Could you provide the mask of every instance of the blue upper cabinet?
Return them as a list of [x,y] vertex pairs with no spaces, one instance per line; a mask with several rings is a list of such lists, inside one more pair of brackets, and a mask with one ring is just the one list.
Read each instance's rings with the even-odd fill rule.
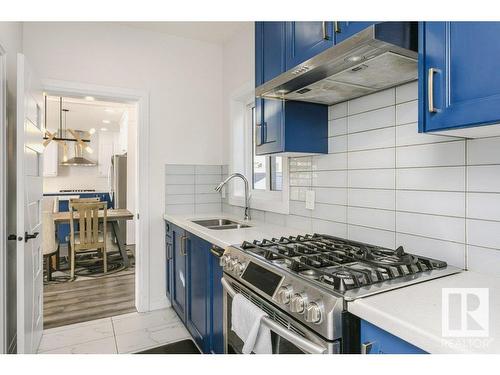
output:
[[257,141],[256,152],[259,155],[274,154],[286,154],[291,155],[328,153],[328,107],[325,105],[303,102],[289,101],[283,101],[271,99],[262,99],[256,98],[256,124],[255,129]]
[[292,68],[318,54],[328,48],[334,45],[334,26],[332,21],[322,21],[304,22],[286,22],[286,60],[285,65],[287,70]]
[[419,132],[428,132],[457,129],[500,122],[500,74],[498,74],[498,61],[500,57],[500,22],[424,22],[420,24],[419,37]]
[[255,80],[256,87],[274,78],[285,71],[285,22],[255,22]]
[[334,22],[335,42],[336,44],[341,42],[377,22],[359,21],[354,22],[350,21],[340,21]]

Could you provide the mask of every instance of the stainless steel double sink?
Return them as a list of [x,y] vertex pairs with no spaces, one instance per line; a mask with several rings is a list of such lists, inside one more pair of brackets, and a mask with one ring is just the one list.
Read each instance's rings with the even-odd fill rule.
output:
[[239,229],[252,227],[249,225],[240,223],[227,219],[216,218],[218,219],[191,220],[192,222],[208,229],[216,230]]

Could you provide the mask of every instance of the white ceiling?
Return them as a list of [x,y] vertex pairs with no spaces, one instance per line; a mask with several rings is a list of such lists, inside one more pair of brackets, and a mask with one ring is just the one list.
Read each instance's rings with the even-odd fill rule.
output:
[[[68,98],[63,98],[63,109],[70,110],[66,113],[67,123],[67,128],[70,129],[87,131],[94,127],[98,132],[101,128],[105,128],[109,131],[119,131],[119,121],[124,111],[131,107],[131,104],[115,103],[100,101],[89,101],[84,99]],[[60,112],[59,97],[55,97],[49,96],[47,103],[47,121],[46,128],[50,131],[58,130],[60,118]],[[103,120],[111,122],[109,123],[103,123]],[[64,111],[63,113],[63,125],[64,123]]]
[[185,38],[198,40],[218,44],[223,44],[233,36],[245,27],[249,27],[252,22],[126,22],[125,25],[129,26],[172,35]]

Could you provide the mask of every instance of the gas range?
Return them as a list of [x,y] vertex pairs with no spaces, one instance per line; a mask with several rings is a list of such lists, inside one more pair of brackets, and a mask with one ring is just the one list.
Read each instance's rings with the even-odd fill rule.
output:
[[343,320],[342,315],[347,309],[347,303],[356,299],[393,289],[460,272],[458,268],[449,265],[445,262],[421,256],[406,253],[402,246],[395,250],[326,235],[316,234],[258,240],[228,247],[221,259],[221,264],[226,275],[230,275],[232,281],[241,284],[257,293],[274,305],[328,340],[334,340],[342,338]]

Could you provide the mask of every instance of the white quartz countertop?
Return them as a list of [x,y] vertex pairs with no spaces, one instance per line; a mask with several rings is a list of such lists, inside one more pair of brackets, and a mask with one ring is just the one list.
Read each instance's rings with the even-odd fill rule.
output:
[[[348,310],[355,315],[430,353],[500,353],[500,277],[488,276],[469,271],[464,271],[457,274],[363,298],[348,303]],[[443,288],[487,288],[489,292],[488,302],[481,299],[481,303],[489,303],[489,322],[488,337],[443,337],[442,332],[442,300]],[[447,315],[453,324],[452,328],[460,325],[462,313],[458,303],[452,304]],[[475,302],[479,300],[474,298],[469,303],[469,310],[474,310]]]
[[[267,238],[304,234],[302,230],[293,229],[256,220],[251,220],[245,223],[243,218],[228,214],[221,213],[207,214],[193,214],[189,215],[171,214],[165,213],[164,219],[186,230],[191,233],[204,239],[209,242],[222,248],[232,245],[238,245],[245,241],[261,240]],[[250,228],[215,230],[206,228],[192,222],[194,220],[213,219],[216,218],[223,218],[250,225]]]

